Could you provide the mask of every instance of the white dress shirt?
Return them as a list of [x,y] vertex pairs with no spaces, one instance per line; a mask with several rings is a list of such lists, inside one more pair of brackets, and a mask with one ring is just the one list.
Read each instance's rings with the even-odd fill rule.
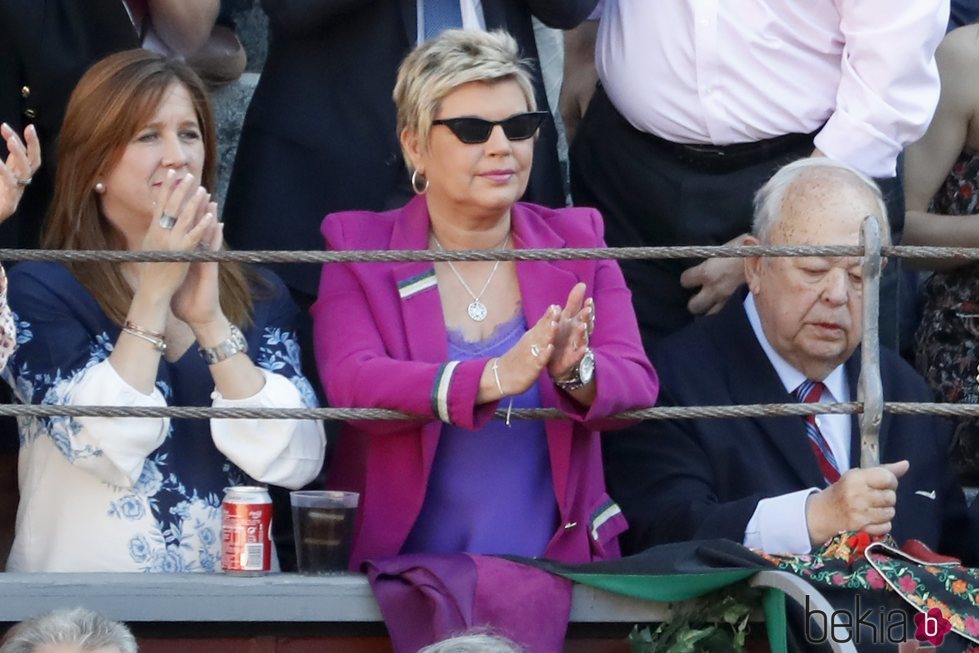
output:
[[[482,0],[459,0],[463,24],[462,28],[466,29],[485,30],[485,20],[482,9]],[[417,43],[422,43],[425,39],[424,12],[424,4],[425,0],[417,0],[416,6],[417,8]]]
[[[805,504],[809,495],[820,490],[814,487],[787,494],[760,500],[746,528],[743,543],[746,547],[763,550],[767,553],[788,553],[803,554],[811,551],[805,512]],[[788,393],[792,394],[807,378],[784,359],[771,345],[764,333],[752,294],[748,293],[744,303],[744,308],[753,331],[757,339]],[[816,421],[820,431],[830,447],[842,473],[850,468],[851,416],[844,414],[816,415]],[[819,403],[831,403],[847,401],[850,396],[849,385],[842,365],[834,369],[823,381],[825,387]]]
[[636,128],[675,142],[723,145],[756,141],[789,133],[810,133],[822,127],[814,144],[828,156],[847,163],[873,177],[892,177],[896,171],[896,158],[903,146],[920,138],[933,116],[940,90],[934,52],[945,31],[949,10],[949,0],[843,0],[831,1],[768,0],[603,0],[593,16],[601,16],[595,56],[598,72],[608,96],[623,116]]

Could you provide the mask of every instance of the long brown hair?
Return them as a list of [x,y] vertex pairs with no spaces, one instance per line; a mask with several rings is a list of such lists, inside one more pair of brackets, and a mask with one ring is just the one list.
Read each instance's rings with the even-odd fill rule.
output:
[[[55,192],[42,235],[42,246],[49,249],[86,250],[125,250],[125,237],[101,212],[94,188],[97,181],[119,163],[128,144],[153,116],[168,89],[176,82],[189,92],[201,131],[205,154],[201,183],[206,189],[215,189],[217,161],[214,116],[206,88],[196,74],[183,63],[143,49],[136,49],[113,54],[97,63],[82,77],[69,100],[59,140]],[[92,294],[108,317],[120,325],[124,322],[133,298],[133,290],[126,281],[118,264],[103,262],[67,263],[74,276]],[[228,319],[239,326],[250,324],[253,305],[248,282],[258,276],[237,263],[220,263],[219,268],[219,287],[221,307]]]

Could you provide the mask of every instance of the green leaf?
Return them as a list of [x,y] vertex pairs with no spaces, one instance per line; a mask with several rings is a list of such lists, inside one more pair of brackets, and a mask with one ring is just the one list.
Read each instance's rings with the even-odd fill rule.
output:
[[744,653],[746,637],[749,631],[749,618],[752,611],[761,606],[761,592],[748,586],[744,583],[739,583],[695,599],[670,604],[672,616],[669,621],[659,624],[653,631],[648,627],[641,629],[637,625],[629,636],[631,653]]
[[702,629],[687,629],[681,632],[672,645],[666,649],[666,653],[693,653],[697,650],[695,644],[711,636],[717,630],[715,626],[709,626]]

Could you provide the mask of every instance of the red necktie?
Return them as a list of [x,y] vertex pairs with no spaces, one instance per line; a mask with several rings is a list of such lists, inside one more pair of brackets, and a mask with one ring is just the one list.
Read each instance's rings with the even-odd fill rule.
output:
[[[814,415],[805,415],[804,419],[808,438],[817,461],[827,484],[831,484],[839,480],[840,476],[839,466],[828,443],[820,431]],[[825,386],[820,382],[807,380],[798,387],[794,392],[795,397],[802,403],[818,403]]]

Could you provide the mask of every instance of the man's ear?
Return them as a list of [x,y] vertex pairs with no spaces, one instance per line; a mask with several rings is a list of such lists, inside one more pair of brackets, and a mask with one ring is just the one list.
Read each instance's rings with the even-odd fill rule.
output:
[[[744,266],[745,276],[749,289],[753,294],[757,294],[760,284],[760,280],[761,266],[763,262],[763,257],[759,256],[744,257]],[[755,236],[747,235],[741,244],[744,246],[755,246],[762,244]]]
[[418,170],[423,173],[424,168],[421,143],[414,131],[406,127],[401,132],[399,138],[403,151],[410,161],[413,169]]

